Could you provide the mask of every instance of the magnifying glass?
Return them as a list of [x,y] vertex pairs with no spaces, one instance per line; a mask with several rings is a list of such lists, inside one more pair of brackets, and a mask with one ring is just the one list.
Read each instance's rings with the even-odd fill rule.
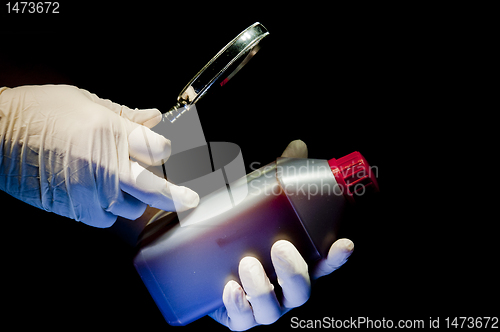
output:
[[261,23],[256,22],[242,32],[231,41],[212,58],[183,89],[178,96],[176,105],[166,112],[164,118],[173,123],[180,116],[190,108],[194,104],[201,99],[213,84],[223,86],[258,52],[260,41],[270,34],[267,30]]

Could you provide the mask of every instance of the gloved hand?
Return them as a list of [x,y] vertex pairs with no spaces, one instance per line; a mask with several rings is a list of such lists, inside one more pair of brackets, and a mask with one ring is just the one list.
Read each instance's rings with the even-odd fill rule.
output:
[[[241,260],[239,266],[239,275],[242,285],[233,280],[227,283],[223,292],[223,300],[224,306],[209,315],[214,319],[232,330],[241,331],[260,324],[271,324],[292,308],[300,306],[308,300],[311,288],[311,278],[316,279],[322,276],[329,274],[344,264],[352,253],[354,246],[353,242],[347,239],[338,239],[331,247],[327,257],[318,263],[312,270],[313,274],[309,275],[307,264],[292,243],[284,240],[277,241],[271,248],[271,259],[276,272],[279,285],[282,289],[283,297],[278,299],[274,291],[274,287],[270,282],[261,264],[256,258],[246,257]],[[291,142],[282,155],[284,157],[307,158],[307,147],[301,140]]]
[[0,89],[0,189],[19,199],[36,207],[98,227],[110,227],[118,216],[134,220],[143,214],[147,204],[163,210],[185,210],[196,206],[199,201],[198,195],[188,188],[173,185],[145,170],[144,166],[158,163],[169,158],[171,144],[169,140],[149,130],[161,120],[161,113],[156,109],[136,110],[99,98],[85,90],[65,85],[47,85],[43,86],[24,86],[11,89],[5,88]]

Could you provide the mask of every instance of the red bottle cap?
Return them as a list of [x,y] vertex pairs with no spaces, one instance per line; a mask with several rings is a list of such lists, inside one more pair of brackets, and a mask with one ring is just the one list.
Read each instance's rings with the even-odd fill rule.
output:
[[360,197],[369,193],[378,192],[379,188],[376,178],[377,170],[375,167],[371,167],[363,156],[358,152],[353,152],[348,155],[338,159],[332,159],[328,161],[331,169],[344,195],[349,201],[354,202]]

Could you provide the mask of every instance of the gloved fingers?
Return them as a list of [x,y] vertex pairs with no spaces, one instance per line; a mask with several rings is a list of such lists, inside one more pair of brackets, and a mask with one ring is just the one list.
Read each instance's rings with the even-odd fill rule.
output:
[[311,290],[311,285],[308,270],[308,265],[293,244],[285,240],[281,240],[276,242],[275,242],[271,249],[271,257],[277,276],[279,285],[281,286],[283,294],[283,298],[282,302],[285,308],[290,308],[297,307],[305,303],[309,298]]
[[107,108],[112,111],[118,115],[123,117],[134,122],[145,126],[149,128],[153,127],[161,121],[162,116],[161,112],[157,109],[145,109],[141,110],[137,109],[133,110],[126,106],[115,103],[108,99],[104,99],[100,98],[95,94],[91,93],[84,89],[79,89],[84,95],[92,101],[98,104]]
[[284,151],[281,156],[283,157],[294,158],[307,158],[308,154],[308,152],[307,145],[301,140],[295,140],[290,143]]
[[274,287],[270,282],[260,262],[255,257],[245,257],[240,261],[239,268],[239,275],[243,288],[246,293],[246,298],[250,303],[252,308],[255,321],[259,324],[270,324],[276,321],[282,314],[280,305],[277,299],[274,291]]
[[122,192],[122,200],[115,202],[109,206],[105,211],[110,212],[116,216],[119,216],[130,220],[134,220],[140,217],[144,212],[147,206],[145,203],[137,199],[125,192]]
[[159,165],[167,161],[171,153],[171,141],[147,128],[125,120],[127,123],[128,131],[129,156],[148,165]]
[[336,241],[333,244],[330,248],[327,258],[320,261],[314,270],[313,277],[315,279],[329,274],[341,267],[348,259],[352,253],[354,248],[354,244],[351,240],[343,238]]
[[128,107],[122,106],[121,114],[120,112],[119,115],[132,121],[136,123],[144,126],[148,128],[152,128],[158,124],[162,120],[162,115],[160,111],[156,108],[150,109],[138,109],[132,110]]
[[241,286],[236,281],[232,280],[225,285],[223,293],[223,299],[224,307],[221,308],[210,314],[211,317],[220,323],[228,327],[234,331],[243,331],[257,325],[253,313],[252,309]]
[[157,176],[143,167],[138,162],[130,161],[130,168],[125,172],[120,174],[120,186],[123,191],[131,195],[137,199],[153,207],[167,211],[174,211],[181,212],[196,207],[199,202],[199,197],[197,193],[186,187],[182,186],[178,186],[168,182],[163,178]]

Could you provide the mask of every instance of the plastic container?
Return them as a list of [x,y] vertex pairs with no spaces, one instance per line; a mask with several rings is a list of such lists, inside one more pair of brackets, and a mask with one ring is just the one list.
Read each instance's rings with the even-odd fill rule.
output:
[[183,223],[172,222],[173,214],[155,222],[144,232],[134,263],[137,270],[169,325],[185,325],[223,306],[222,295],[225,284],[232,279],[238,281],[238,264],[244,256],[254,256],[260,260],[272,282],[276,279],[270,256],[271,247],[277,240],[287,240],[293,243],[310,266],[327,254],[330,246],[336,240],[338,227],[347,204],[370,191],[379,191],[376,179],[365,159],[357,151],[343,158],[327,160],[282,158],[255,171],[231,184],[231,190],[243,188],[248,191],[244,199],[236,205],[227,204],[227,189],[223,188],[202,198],[198,207],[183,219]]

